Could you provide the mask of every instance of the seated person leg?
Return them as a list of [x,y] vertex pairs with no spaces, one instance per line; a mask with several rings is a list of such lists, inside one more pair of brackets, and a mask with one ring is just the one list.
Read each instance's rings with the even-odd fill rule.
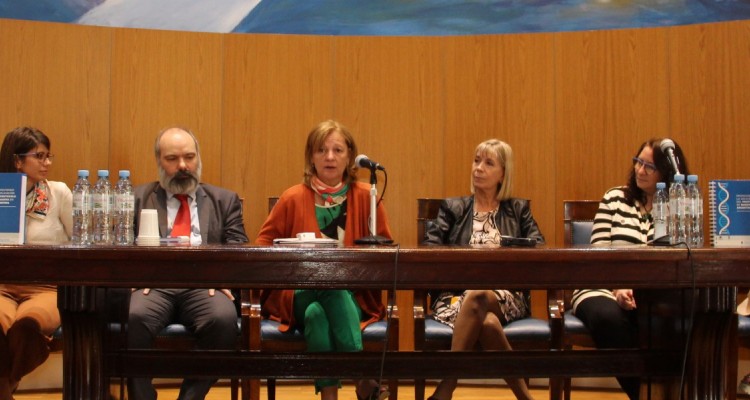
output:
[[[236,348],[238,330],[236,308],[232,300],[221,291],[216,289],[213,296],[209,296],[209,289],[190,289],[182,292],[178,298],[177,309],[177,321],[183,324],[196,335],[198,348],[212,350],[231,350]],[[178,400],[203,399],[217,379],[185,379],[181,387]]]
[[[152,348],[155,337],[169,322],[172,318],[174,309],[174,295],[181,289],[151,289],[146,296],[143,289],[138,289],[131,293],[128,323],[128,347],[136,349],[147,349]],[[129,399],[148,400],[155,400],[157,395],[150,378],[128,378],[128,395]]]
[[[632,348],[637,347],[637,316],[635,312],[625,310],[618,305],[616,301],[604,296],[588,297],[577,306],[575,315],[579,318],[589,330],[597,348]],[[623,389],[631,400],[638,400],[640,391],[640,379],[636,377],[618,377],[617,379]]]
[[333,338],[336,351],[347,352],[358,352],[363,350],[362,337],[360,326],[360,321],[362,317],[362,311],[356,301],[352,292],[348,290],[325,290],[320,292],[318,297],[329,322],[330,332]]
[[23,294],[26,300],[19,304],[16,314],[16,319],[13,325],[8,330],[6,335],[11,357],[11,367],[9,379],[12,388],[16,387],[22,378],[44,362],[49,356],[49,343],[51,334],[59,327],[61,322],[59,312],[57,308],[57,294],[55,289],[28,286]]
[[[294,307],[295,319],[302,324],[301,328],[305,337],[308,352],[331,352],[335,350],[335,347],[326,311],[318,300],[318,294],[323,291],[311,290],[296,290],[294,297]],[[317,379],[315,382],[315,389],[316,393],[323,392],[324,398],[326,395],[325,391],[337,390],[340,386],[340,381],[337,379]]]

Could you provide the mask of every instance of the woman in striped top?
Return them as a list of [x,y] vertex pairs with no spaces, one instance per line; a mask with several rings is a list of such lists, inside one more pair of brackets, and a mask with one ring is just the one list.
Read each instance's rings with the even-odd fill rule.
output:
[[[594,222],[591,239],[592,244],[610,245],[615,244],[644,244],[653,239],[653,224],[650,212],[657,182],[668,182],[674,173],[666,155],[660,149],[661,139],[652,139],[642,143],[634,158],[627,185],[609,189],[602,198]],[[586,289],[573,292],[573,311],[589,330],[595,343],[598,348],[631,348],[637,346],[636,303],[632,289]],[[618,381],[631,400],[639,399],[640,380],[636,377],[617,377]],[[681,173],[688,174],[687,162],[680,147],[675,143],[674,153],[681,162],[680,169]]]

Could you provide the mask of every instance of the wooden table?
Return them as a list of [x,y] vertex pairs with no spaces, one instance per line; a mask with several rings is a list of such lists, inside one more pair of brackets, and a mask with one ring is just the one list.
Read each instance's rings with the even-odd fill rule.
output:
[[[692,350],[688,368],[690,398],[723,398],[726,375],[720,357],[736,355],[736,318],[732,327],[734,305],[721,288],[750,285],[750,250],[701,248],[696,250],[644,247],[506,248],[427,247],[285,248],[244,246],[144,247],[0,246],[0,282],[57,284],[64,331],[64,399],[104,399],[107,395],[108,375],[145,376],[289,377],[320,377],[335,371],[339,377],[367,377],[380,370],[381,360],[378,354],[271,354],[255,352],[192,352],[165,356],[155,351],[115,350],[106,348],[95,288],[108,287],[394,288],[403,289],[432,288],[533,288],[630,287],[640,289],[671,289],[710,288],[697,307],[700,315],[690,338],[695,350],[710,344],[714,355],[699,356]],[[450,363],[451,377],[544,376],[610,376],[640,369],[651,375],[679,376],[682,353],[679,346],[661,346],[655,332],[651,334],[656,344],[640,350],[578,351],[518,351],[498,353],[400,352],[385,356],[384,377],[423,378],[446,377],[445,363]],[[686,338],[685,323],[671,330]],[[667,342],[680,343],[680,338]]]

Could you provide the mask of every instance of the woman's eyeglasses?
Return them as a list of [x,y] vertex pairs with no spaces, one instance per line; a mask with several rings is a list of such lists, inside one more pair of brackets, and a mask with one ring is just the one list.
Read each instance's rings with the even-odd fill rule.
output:
[[43,152],[28,152],[30,153],[17,154],[15,155],[21,157],[19,156],[33,157],[42,162],[46,160],[53,161],[54,157],[55,156],[51,153]]
[[657,167],[652,163],[648,162],[637,157],[633,157],[633,165],[636,170],[641,167],[643,168],[646,175],[649,175],[657,171]]

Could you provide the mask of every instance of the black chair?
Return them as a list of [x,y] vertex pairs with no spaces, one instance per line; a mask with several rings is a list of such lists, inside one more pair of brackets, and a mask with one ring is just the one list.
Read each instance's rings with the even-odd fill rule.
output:
[[[246,347],[252,350],[275,353],[280,352],[304,352],[306,348],[305,340],[302,332],[296,330],[284,333],[278,330],[279,322],[261,318],[260,290],[242,290],[242,319],[247,322],[248,331],[243,333]],[[389,290],[384,292],[384,304],[392,304],[387,311],[389,318],[369,325],[362,331],[364,351],[382,352],[386,345],[386,351],[398,351],[399,331],[399,325],[398,310],[393,300],[396,294]],[[257,400],[260,396],[260,380],[256,379],[243,380],[243,391],[248,388],[251,400]],[[398,400],[398,382],[395,378],[388,381],[389,399]],[[275,400],[276,379],[266,379],[268,400]],[[269,213],[276,204],[278,197],[270,197],[268,203]],[[247,398],[243,393],[243,399]]]
[[[435,320],[430,314],[430,300],[426,290],[414,290],[414,346],[416,351],[450,350],[453,332],[451,328]],[[548,350],[553,348],[552,336],[552,327],[555,323],[530,317],[515,321],[503,327],[506,335],[514,349],[541,349]],[[443,199],[433,199],[421,198],[416,200],[418,205],[417,218],[417,243],[422,243],[425,238],[425,232],[436,218]],[[415,379],[415,400],[425,400],[425,379]],[[551,387],[555,385],[555,379],[550,379]]]

